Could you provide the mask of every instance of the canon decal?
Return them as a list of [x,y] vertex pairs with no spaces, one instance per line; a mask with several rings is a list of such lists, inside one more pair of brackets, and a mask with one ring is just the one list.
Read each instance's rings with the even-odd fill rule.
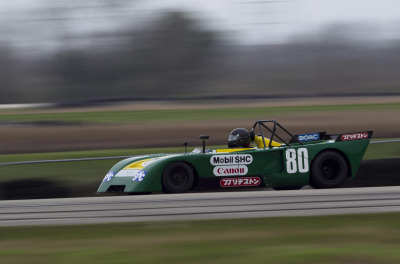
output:
[[252,163],[253,159],[253,157],[249,154],[237,154],[235,155],[215,155],[210,158],[210,163],[215,166],[218,165],[247,165]]
[[369,136],[367,132],[363,132],[361,133],[347,134],[341,135],[341,140],[344,141],[356,140],[367,139]]
[[217,176],[236,176],[245,175],[248,173],[248,169],[247,166],[243,165],[238,165],[240,166],[235,165],[237,166],[216,166],[213,170],[214,175]]
[[261,182],[260,178],[258,177],[244,177],[242,178],[224,178],[220,180],[220,186],[223,187],[233,187],[252,186],[259,186]]

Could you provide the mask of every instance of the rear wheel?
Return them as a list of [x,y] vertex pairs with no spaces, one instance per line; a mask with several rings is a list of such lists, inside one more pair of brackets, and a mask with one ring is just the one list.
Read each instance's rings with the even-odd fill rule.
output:
[[314,160],[311,166],[310,185],[315,188],[334,188],[340,185],[344,181],[347,176],[349,172],[349,167],[345,158],[339,153],[335,151],[324,151],[317,156]]
[[183,193],[188,191],[192,188],[194,181],[194,175],[193,171],[189,165],[185,163],[181,162],[172,163],[166,167],[162,175],[162,183],[164,192],[169,193]]

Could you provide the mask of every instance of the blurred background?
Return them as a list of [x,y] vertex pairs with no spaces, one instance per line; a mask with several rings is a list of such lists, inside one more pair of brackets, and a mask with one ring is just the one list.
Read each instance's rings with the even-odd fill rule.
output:
[[[250,127],[256,119],[278,119],[294,132],[303,133],[312,130],[339,132],[346,130],[374,130],[377,137],[397,137],[400,132],[399,104],[400,98],[400,2],[393,0],[372,1],[358,0],[260,0],[213,0],[195,1],[173,0],[134,0],[130,1],[108,0],[16,0],[0,2],[0,97],[1,153],[12,153],[88,149],[175,146],[182,140],[195,139],[197,134],[206,133],[214,135],[212,144],[225,144],[227,136],[234,127]],[[307,108],[315,105],[333,107],[329,109]],[[337,104],[347,105],[338,109]]]
[[[210,135],[207,146],[226,146],[228,135],[236,127],[250,128],[257,119],[275,119],[294,134],[317,132],[339,133],[374,130],[374,138],[400,138],[400,2],[395,0],[208,0],[196,1],[174,0],[15,0],[0,2],[0,145],[1,163],[36,160],[118,156],[165,152],[183,152],[182,141],[189,141],[189,150],[201,144],[198,134]],[[63,191],[53,187],[68,188],[68,196],[93,195],[100,181],[116,160],[90,162],[0,166],[1,181],[8,197],[20,197],[27,192],[20,186],[46,186],[50,181],[48,191],[59,197]],[[399,144],[369,149],[366,159],[400,157]],[[22,184],[19,180],[39,180]],[[36,195],[44,194],[41,188]]]
[[[87,0],[2,0],[0,4],[0,200],[19,199],[94,196],[100,183],[111,167],[122,158],[100,160],[61,162],[46,162],[42,161],[184,152],[182,141],[189,142],[188,152],[201,144],[198,135],[209,135],[208,147],[226,146],[229,133],[236,127],[251,128],[257,119],[276,119],[294,135],[322,131],[341,133],[374,130],[373,139],[400,138],[400,1],[394,0]],[[28,228],[0,229],[0,263],[189,263],[259,263],[266,258],[274,263],[399,263],[399,222],[396,214],[374,216],[290,218],[278,218],[196,223],[192,221],[98,226],[63,227],[61,234],[48,226],[30,232]],[[400,144],[370,144],[356,179],[340,187],[356,187],[400,185]],[[35,207],[27,203],[24,210]],[[64,211],[56,217],[63,218]]]
[[66,103],[152,99],[234,98],[339,96],[348,95],[398,95],[400,91],[400,12],[400,3],[395,0],[369,1],[357,0],[281,0],[239,0],[235,1],[221,0],[188,1],[180,0],[134,0],[130,1],[110,0],[17,0],[0,2],[0,104],[27,103]]

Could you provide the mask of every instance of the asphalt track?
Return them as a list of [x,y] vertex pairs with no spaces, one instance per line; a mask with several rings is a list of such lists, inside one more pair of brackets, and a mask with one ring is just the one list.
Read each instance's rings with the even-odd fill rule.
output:
[[175,194],[167,195],[163,194],[140,196],[123,196],[29,200],[0,201],[0,226],[58,225],[106,223],[151,221],[222,219],[270,217],[297,216],[367,213],[400,212],[400,187],[395,187],[383,187],[340,189],[320,190],[311,189],[292,191],[275,191],[265,190],[259,191]]

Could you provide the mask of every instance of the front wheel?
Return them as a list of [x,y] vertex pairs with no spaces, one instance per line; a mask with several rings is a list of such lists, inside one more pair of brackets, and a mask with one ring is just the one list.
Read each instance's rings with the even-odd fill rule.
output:
[[317,156],[314,160],[311,166],[310,185],[314,188],[320,189],[321,188],[334,188],[340,185],[344,181],[347,176],[349,172],[349,167],[345,158],[339,153],[335,151],[324,151]]
[[185,163],[181,162],[174,162],[167,166],[164,171],[162,175],[162,183],[164,192],[169,193],[183,193],[188,191],[192,188],[194,181],[194,175],[193,171],[189,165]]

